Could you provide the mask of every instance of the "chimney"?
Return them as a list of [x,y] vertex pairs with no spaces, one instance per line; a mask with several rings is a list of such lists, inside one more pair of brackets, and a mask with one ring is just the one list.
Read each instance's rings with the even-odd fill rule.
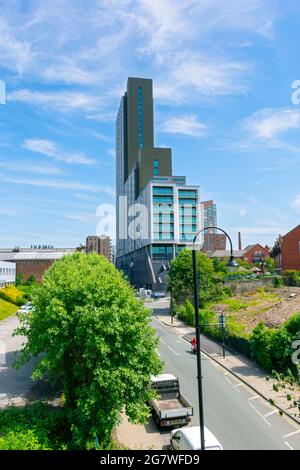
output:
[[242,243],[241,236],[241,232],[238,232],[238,248],[241,252],[242,248]]

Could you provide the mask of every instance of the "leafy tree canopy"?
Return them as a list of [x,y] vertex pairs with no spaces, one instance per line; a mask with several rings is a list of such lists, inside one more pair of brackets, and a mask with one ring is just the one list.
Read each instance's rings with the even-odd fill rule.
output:
[[[184,248],[172,262],[169,274],[169,289],[174,299],[179,301],[192,296],[193,290],[193,280],[192,257],[192,251]],[[197,250],[197,272],[200,303],[203,303],[204,299],[209,292],[213,289],[215,285],[220,279],[214,269],[212,260],[205,254]]]

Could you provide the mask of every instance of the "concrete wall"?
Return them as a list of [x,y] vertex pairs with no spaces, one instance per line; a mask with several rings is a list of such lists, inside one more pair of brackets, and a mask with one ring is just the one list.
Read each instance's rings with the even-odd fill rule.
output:
[[143,190],[143,189],[154,176],[154,160],[158,160],[158,169],[159,171],[157,176],[172,176],[172,157],[170,148],[148,148],[144,147],[139,150],[138,162],[139,172],[139,191]]

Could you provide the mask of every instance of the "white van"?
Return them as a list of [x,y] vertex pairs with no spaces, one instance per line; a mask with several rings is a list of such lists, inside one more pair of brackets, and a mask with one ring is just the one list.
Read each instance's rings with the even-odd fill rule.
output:
[[[171,430],[171,436],[170,440],[171,448],[175,450],[201,450],[200,435],[200,426],[195,426],[193,427],[188,427],[177,429]],[[205,433],[204,431],[205,441],[205,450],[223,450],[222,446],[215,436],[205,427]]]

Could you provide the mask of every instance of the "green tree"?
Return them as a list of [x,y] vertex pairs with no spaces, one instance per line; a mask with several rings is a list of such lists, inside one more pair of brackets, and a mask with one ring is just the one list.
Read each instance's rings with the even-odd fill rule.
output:
[[275,260],[272,258],[268,257],[267,259],[266,257],[265,263],[266,261],[267,270],[271,273],[273,274],[275,271]]
[[[193,291],[193,280],[192,257],[192,251],[184,248],[172,262],[169,274],[169,289],[175,300],[179,302],[192,297]],[[214,270],[213,263],[211,259],[204,253],[197,251],[197,272],[198,282],[200,307],[208,299],[216,284],[219,280]]]
[[73,446],[90,448],[94,446],[96,434],[102,446],[108,445],[113,430],[120,418],[121,412],[124,407],[129,418],[136,423],[147,419],[149,410],[145,404],[151,393],[148,386],[151,374],[158,374],[161,369],[161,363],[156,351],[157,343],[154,330],[150,326],[150,314],[141,301],[136,298],[133,291],[120,272],[103,257],[92,254],[75,253],[74,255],[66,256],[52,265],[45,275],[43,285],[33,294],[34,312],[24,320],[18,334],[26,335],[28,340],[23,349],[21,363],[28,361],[32,356],[38,358],[33,374],[34,379],[47,378],[50,382],[62,385],[73,434]]
[[16,276],[16,286],[19,286],[23,284],[24,282],[24,275],[22,273],[18,273]]
[[36,284],[36,279],[34,275],[32,273],[27,279],[25,285],[27,286],[31,286],[35,284]]

